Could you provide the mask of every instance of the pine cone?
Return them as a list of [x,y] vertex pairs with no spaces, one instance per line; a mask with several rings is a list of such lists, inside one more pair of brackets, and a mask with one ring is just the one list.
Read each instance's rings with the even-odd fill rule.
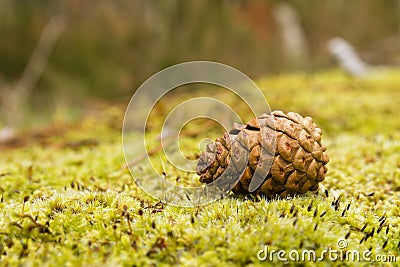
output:
[[[305,117],[293,112],[285,113],[281,111],[273,111],[270,115],[264,114],[255,119],[250,120],[246,125],[235,124],[235,127],[231,131],[207,146],[206,151],[202,153],[197,165],[196,171],[200,178],[200,182],[207,183],[216,182],[218,187],[230,186],[233,192],[263,194],[270,198],[277,196],[285,197],[317,190],[319,182],[323,181],[327,170],[326,165],[329,159],[326,153],[326,147],[321,144],[321,129],[316,126],[311,117]],[[222,179],[216,179],[223,174]],[[240,175],[240,181],[236,181]]]

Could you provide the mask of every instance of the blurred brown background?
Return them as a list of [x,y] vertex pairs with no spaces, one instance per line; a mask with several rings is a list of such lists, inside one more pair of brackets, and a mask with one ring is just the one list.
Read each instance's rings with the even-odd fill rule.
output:
[[134,91],[143,81],[156,72],[168,66],[181,62],[193,60],[208,60],[221,62],[239,69],[254,78],[285,72],[298,71],[306,72],[336,67],[336,63],[327,49],[327,43],[330,38],[337,36],[345,38],[356,48],[362,59],[371,64],[395,66],[400,64],[400,0],[355,0],[351,1],[313,0],[295,0],[288,2],[274,0],[190,1],[148,1],[142,0],[128,1],[48,1],[42,0],[32,1],[0,0],[0,84],[1,101],[0,126],[11,125],[15,127],[47,122],[58,116],[72,117],[79,113],[82,107],[94,100],[127,102]]

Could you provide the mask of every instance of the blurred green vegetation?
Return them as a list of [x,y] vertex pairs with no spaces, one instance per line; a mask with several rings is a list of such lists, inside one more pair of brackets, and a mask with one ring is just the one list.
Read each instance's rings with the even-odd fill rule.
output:
[[67,19],[67,27],[61,36],[38,83],[30,97],[31,113],[43,112],[54,113],[59,106],[76,107],[83,105],[87,97],[126,101],[139,85],[151,75],[165,67],[181,62],[192,60],[211,60],[228,64],[255,78],[274,73],[293,71],[308,71],[330,67],[335,63],[326,50],[326,41],[333,36],[342,36],[354,44],[370,62],[390,65],[399,63],[399,46],[393,36],[398,36],[400,27],[400,0],[375,1],[371,0],[337,1],[303,1],[297,0],[288,2],[297,13],[299,25],[304,37],[304,55],[300,58],[292,58],[285,54],[282,36],[282,29],[276,18],[276,7],[283,2],[275,0],[195,1],[116,1],[50,1],[44,0],[26,1],[0,0],[0,79],[11,85],[18,80],[36,45],[43,28],[52,16],[61,15]]

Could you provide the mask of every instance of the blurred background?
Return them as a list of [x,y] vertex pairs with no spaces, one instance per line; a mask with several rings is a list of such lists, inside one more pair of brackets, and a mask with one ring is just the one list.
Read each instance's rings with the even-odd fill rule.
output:
[[[263,0],[147,1],[143,0],[127,1],[88,1],[76,0],[60,1],[38,0],[34,1],[12,0],[0,0],[0,129],[7,127],[24,128],[45,124],[53,120],[78,118],[85,108],[98,103],[127,103],[137,87],[155,72],[177,63],[193,60],[208,60],[221,62],[233,66],[255,79],[275,74],[293,72],[312,72],[317,70],[336,68],[340,65],[334,56],[335,52],[328,44],[333,37],[340,37],[357,51],[361,61],[373,65],[398,66],[400,62],[400,0],[369,0],[337,1],[325,0],[293,1]],[[360,74],[350,70],[349,75]]]

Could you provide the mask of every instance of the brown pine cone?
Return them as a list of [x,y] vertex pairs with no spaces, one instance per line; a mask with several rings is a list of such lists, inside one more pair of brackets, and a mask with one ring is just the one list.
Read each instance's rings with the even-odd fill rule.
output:
[[[202,183],[210,183],[214,181],[220,188],[231,185],[233,192],[264,194],[270,199],[276,196],[285,197],[317,190],[319,182],[323,181],[327,170],[326,165],[329,159],[326,153],[326,147],[321,144],[322,130],[316,126],[311,117],[305,117],[293,112],[285,113],[281,111],[273,111],[270,115],[264,114],[255,119],[250,120],[246,125],[236,124],[233,130],[223,136],[207,146],[206,152],[202,153],[196,169]],[[240,181],[236,181],[240,175]],[[221,179],[216,179],[222,175]]]

